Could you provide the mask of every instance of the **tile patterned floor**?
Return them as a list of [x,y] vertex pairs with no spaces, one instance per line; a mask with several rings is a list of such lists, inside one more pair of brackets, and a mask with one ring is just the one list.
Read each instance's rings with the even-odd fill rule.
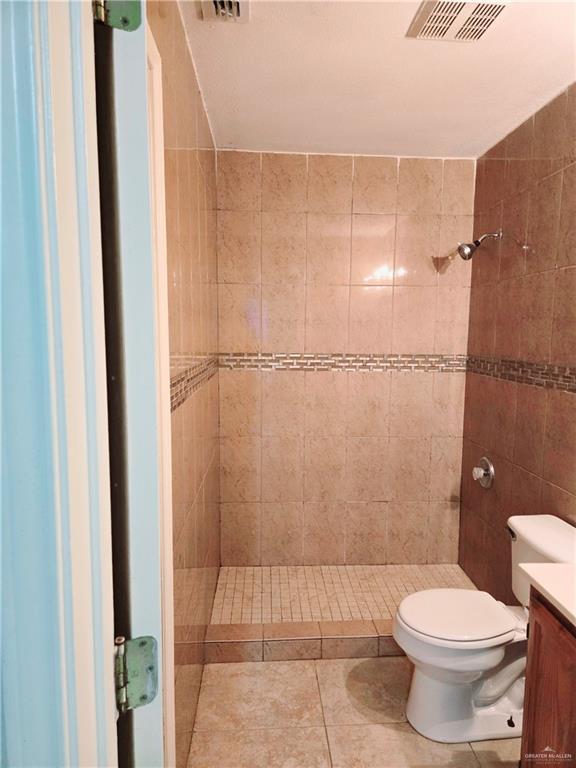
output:
[[459,566],[454,564],[435,565],[328,566],[221,567],[211,620],[211,624],[249,624],[312,621],[345,621],[357,619],[392,619],[400,600],[414,591],[436,587],[476,588]]
[[[204,670],[195,724],[191,713],[186,730],[178,734],[179,757],[178,768],[428,768],[436,766],[455,768],[517,768],[520,749],[520,739],[452,745],[431,742],[418,735],[405,720],[405,708],[412,666],[406,658],[300,661],[207,665]],[[185,713],[177,699],[179,723],[186,727]]]

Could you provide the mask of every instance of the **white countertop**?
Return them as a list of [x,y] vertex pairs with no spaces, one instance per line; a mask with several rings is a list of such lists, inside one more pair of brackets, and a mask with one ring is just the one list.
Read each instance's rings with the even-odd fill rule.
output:
[[576,565],[560,563],[529,563],[525,564],[519,564],[519,568],[524,572],[534,587],[555,607],[570,621],[576,626]]

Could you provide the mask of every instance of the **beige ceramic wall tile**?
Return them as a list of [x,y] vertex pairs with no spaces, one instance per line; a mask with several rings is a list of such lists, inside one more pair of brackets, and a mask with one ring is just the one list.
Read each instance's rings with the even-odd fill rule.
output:
[[306,277],[307,283],[334,285],[348,284],[350,280],[351,224],[350,215],[338,214],[310,213],[307,217],[307,252]]
[[473,236],[473,225],[474,217],[470,216],[448,215],[441,216],[439,243],[437,253],[438,284],[441,286],[452,285],[470,286],[473,260],[462,260],[457,253],[457,245],[462,242],[470,242]]
[[428,542],[427,563],[449,563],[456,562],[458,558],[459,523],[460,507],[459,502],[431,502],[429,508],[428,531]]
[[435,418],[434,435],[439,436],[462,436],[463,432],[464,402],[466,373],[433,373],[433,396],[434,404],[433,409]]
[[430,438],[414,438],[410,439],[391,437],[389,446],[390,456],[390,499],[401,501],[424,501],[429,499],[430,487],[430,455],[431,447]]
[[259,153],[230,151],[219,151],[217,155],[217,163],[218,177],[217,181],[218,209],[223,210],[250,211],[259,211],[261,207],[261,157]]
[[323,155],[308,155],[308,211],[319,213],[350,213],[352,202],[352,156]]
[[419,213],[418,214],[398,215],[397,226],[396,250],[394,279],[394,285],[406,285],[435,286],[438,282],[438,273],[435,260],[439,255],[440,215]]
[[259,437],[221,437],[220,442],[220,472],[221,498],[223,502],[247,502],[260,500],[261,487],[261,441]]
[[437,293],[436,288],[426,287],[398,286],[394,288],[393,309],[392,352],[402,354],[432,353],[434,349]]
[[305,440],[305,458],[304,497],[305,501],[333,501],[345,499],[345,481],[346,443],[344,437],[329,437],[307,436]]
[[428,437],[434,432],[435,416],[433,406],[433,374],[421,371],[409,372],[392,371],[391,376],[390,426],[390,434],[395,437],[411,438],[420,437]]
[[305,502],[304,507],[303,540],[302,547],[302,562],[307,565],[338,564],[345,562],[345,543],[346,505],[342,502]]
[[304,434],[305,392],[305,381],[306,373],[302,371],[262,371],[262,435],[291,436]]
[[346,508],[346,564],[379,564],[387,562],[387,504],[383,502],[348,502]]
[[462,439],[458,437],[433,437],[431,442],[430,499],[437,501],[458,501],[460,497],[460,490],[462,459]]
[[396,207],[398,168],[398,157],[385,157],[355,156],[354,164],[353,209],[355,213],[395,213]]
[[307,156],[299,154],[287,154],[266,153],[262,154],[262,211],[283,211],[302,212],[306,210],[307,196]]
[[385,501],[391,497],[391,487],[389,475],[389,443],[388,438],[369,437],[348,437],[346,441],[346,487],[347,501]]
[[305,347],[307,352],[346,352],[348,338],[349,286],[336,286],[308,285],[306,295],[306,334]]
[[262,283],[269,284],[305,283],[306,274],[306,213],[264,212],[262,216]]
[[228,285],[220,284],[218,292],[218,311],[219,345],[220,351],[251,352],[260,350],[261,342],[261,288],[257,285]]
[[303,503],[299,502],[283,502],[279,503],[262,503],[262,565],[292,565],[299,564],[302,560]]
[[426,563],[427,553],[428,526],[429,506],[428,502],[394,502],[389,504],[388,509],[387,547],[387,561],[392,564],[411,563]]
[[390,388],[391,374],[387,372],[355,372],[348,375],[348,396],[346,416],[346,433],[350,436],[385,436],[389,434],[390,405]]
[[302,501],[303,497],[304,457],[304,443],[302,437],[266,437],[262,438],[262,502]]
[[351,279],[351,284],[370,285],[392,285],[394,277],[394,256],[396,233],[396,218],[395,214],[376,215],[355,214],[352,218]]
[[353,353],[386,354],[391,351],[392,337],[393,289],[388,286],[351,286],[350,291],[349,329],[348,351]]
[[219,397],[220,435],[223,437],[238,436],[259,435],[261,431],[261,376],[259,371],[249,371],[221,369],[219,373]]
[[474,213],[475,162],[471,159],[452,159],[444,160],[443,171],[442,207],[443,213],[471,215]]
[[220,505],[221,527],[221,553],[222,565],[258,565],[261,560],[261,504],[223,503]]
[[470,289],[466,287],[447,286],[449,287],[438,287],[436,324],[434,345],[436,353],[445,354],[466,354],[468,339],[468,324]]
[[305,340],[305,285],[262,285],[262,352],[304,352]]
[[222,283],[259,283],[261,274],[261,257],[260,253],[261,239],[261,226],[260,213],[240,211],[219,211],[217,219],[218,231],[217,249],[218,253],[218,280]]
[[443,161],[438,159],[410,158],[401,158],[399,166],[398,205],[398,212],[403,214],[414,213],[441,213]]
[[305,419],[305,434],[310,435],[322,436],[331,435],[345,435],[346,425],[343,417],[346,407],[348,387],[348,375],[342,371],[313,371],[305,373],[306,402]]

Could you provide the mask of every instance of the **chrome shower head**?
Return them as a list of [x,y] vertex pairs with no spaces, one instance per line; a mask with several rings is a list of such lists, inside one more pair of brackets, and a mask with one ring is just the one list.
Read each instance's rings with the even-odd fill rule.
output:
[[483,235],[471,243],[459,243],[457,250],[462,259],[467,260],[471,259],[477,248],[480,247],[484,239],[488,238],[501,239],[503,233],[500,231],[496,233],[488,233]]

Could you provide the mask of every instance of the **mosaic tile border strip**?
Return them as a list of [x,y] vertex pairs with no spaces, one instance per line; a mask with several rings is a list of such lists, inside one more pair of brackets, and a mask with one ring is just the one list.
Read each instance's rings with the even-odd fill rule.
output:
[[467,371],[499,379],[512,381],[540,387],[572,392],[576,392],[576,367],[572,366],[541,363],[532,363],[527,361],[510,359],[470,356],[467,363]]
[[202,358],[186,358],[180,357],[171,359],[171,366],[182,369],[171,377],[170,386],[170,407],[172,413],[189,398],[188,397],[216,374],[218,369],[218,359],[216,355]]
[[405,355],[399,354],[356,354],[342,353],[332,354],[310,353],[220,353],[219,358],[219,367],[229,369],[264,370],[298,370],[321,371],[335,370],[348,371],[421,371],[466,372],[467,359],[466,355],[414,354]]

